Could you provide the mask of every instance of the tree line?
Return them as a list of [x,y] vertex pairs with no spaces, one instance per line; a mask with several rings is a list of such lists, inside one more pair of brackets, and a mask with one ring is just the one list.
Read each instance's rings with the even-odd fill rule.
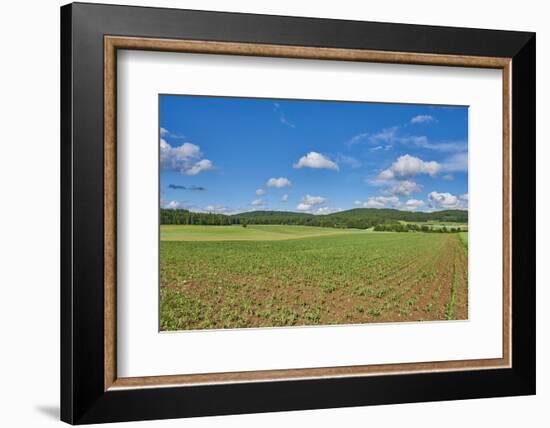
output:
[[160,223],[166,225],[227,225],[240,224],[239,220],[223,214],[190,212],[192,211],[181,209],[160,209]]
[[460,227],[449,227],[445,226],[441,227],[434,227],[427,225],[421,225],[406,223],[386,223],[375,225],[373,231],[381,231],[404,232],[410,232],[441,233],[458,233],[464,230]]
[[[373,227],[377,230],[398,231],[440,232],[439,228],[432,228],[426,225],[406,224],[400,222],[407,222],[443,221],[447,222],[468,223],[468,211],[451,210],[429,213],[423,213],[409,212],[390,209],[356,209],[325,215],[314,215],[306,213],[275,211],[256,211],[231,215],[193,212],[185,209],[160,209],[160,224],[191,225],[262,225],[296,225],[341,228],[350,228],[365,229]],[[461,229],[443,227],[442,232],[457,232]]]

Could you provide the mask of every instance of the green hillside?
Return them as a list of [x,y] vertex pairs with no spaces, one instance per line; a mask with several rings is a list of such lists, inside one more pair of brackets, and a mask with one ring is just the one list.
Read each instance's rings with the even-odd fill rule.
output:
[[428,213],[424,212],[414,212],[391,209],[358,208],[325,215],[315,215],[304,213],[277,211],[254,211],[231,215],[193,212],[181,209],[174,210],[168,209],[161,209],[161,224],[230,225],[238,224],[247,225],[266,224],[293,225],[363,229],[386,224],[395,224],[399,222],[445,222],[468,223],[468,212],[460,210],[447,210]]

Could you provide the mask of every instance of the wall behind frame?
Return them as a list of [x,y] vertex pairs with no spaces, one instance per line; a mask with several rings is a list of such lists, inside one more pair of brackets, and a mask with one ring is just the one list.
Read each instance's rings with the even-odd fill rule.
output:
[[[2,205],[0,212],[0,246],[3,257],[0,272],[0,319],[4,351],[0,355],[0,369],[3,381],[0,398],[4,402],[2,420],[9,427],[36,427],[59,426],[59,86],[59,6],[66,2],[55,0],[30,0],[26,2],[10,2],[3,7],[0,29],[4,41],[2,77],[0,83],[2,122],[0,129],[0,170]],[[539,426],[548,418],[545,406],[550,400],[550,368],[542,363],[550,357],[550,313],[544,310],[543,302],[550,300],[550,291],[541,285],[550,283],[550,229],[543,223],[550,215],[550,190],[541,184],[550,182],[550,170],[544,162],[550,158],[550,147],[542,142],[550,140],[550,126],[542,119],[550,115],[550,84],[546,78],[537,81],[538,201],[537,211],[538,319],[538,396],[326,410],[134,423],[126,423],[124,427],[152,426],[167,427],[248,427],[313,426],[320,427],[377,425],[419,427],[465,427],[486,423],[503,428],[528,425]],[[332,18],[533,31],[537,32],[537,76],[550,75],[550,29],[547,25],[544,3],[533,0],[514,2],[465,0],[453,8],[444,8],[437,0],[376,2],[342,0],[338,2],[277,0],[258,2],[246,0],[178,0],[116,1],[102,0],[109,3]]]

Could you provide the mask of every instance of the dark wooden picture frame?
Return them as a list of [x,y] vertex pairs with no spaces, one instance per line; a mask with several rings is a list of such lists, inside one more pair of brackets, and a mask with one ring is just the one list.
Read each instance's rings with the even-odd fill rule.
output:
[[[535,37],[530,33],[240,14],[85,4],[76,3],[61,8],[61,100],[62,155],[61,257],[61,419],[72,424],[335,407],[531,394],[535,392]],[[502,359],[341,367],[137,378],[116,378],[116,50],[125,49],[299,58],[491,68],[503,70],[503,268],[503,355]]]

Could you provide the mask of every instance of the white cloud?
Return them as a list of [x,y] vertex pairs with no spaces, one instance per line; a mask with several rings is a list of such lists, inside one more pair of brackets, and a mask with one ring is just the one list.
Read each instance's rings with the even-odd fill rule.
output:
[[326,202],[326,198],[324,198],[320,196],[315,196],[307,195],[302,198],[302,201],[308,204],[315,205],[321,204],[325,202]]
[[414,211],[425,206],[426,204],[424,201],[416,199],[409,199],[404,203],[399,206],[399,209],[407,211]]
[[300,211],[309,211],[309,212],[317,210],[320,208],[319,206],[324,204],[327,200],[326,198],[319,196],[313,196],[308,194],[301,198],[301,202],[297,205],[296,209]]
[[181,134],[174,133],[165,128],[161,127],[160,128],[160,136],[163,137],[169,137],[175,139],[184,139],[186,138],[185,135]]
[[339,170],[338,165],[330,159],[319,153],[313,151],[308,153],[304,156],[300,158],[298,162],[292,166],[297,169],[307,167],[307,168]]
[[399,206],[400,202],[399,198],[395,196],[388,196],[390,197],[382,196],[372,196],[365,201],[355,200],[354,203],[355,205],[359,205],[365,208],[383,208],[388,206],[391,207],[395,207]]
[[441,169],[441,165],[435,161],[425,161],[419,158],[407,154],[399,157],[391,166],[391,167],[381,172],[376,179],[379,181],[386,181],[400,177],[403,178],[410,177],[421,174],[426,174],[434,177]]
[[468,193],[458,196],[445,192],[436,192],[434,191],[428,194],[428,202],[418,199],[411,198],[402,203],[397,196],[375,196],[369,197],[366,201],[356,200],[352,201],[354,205],[366,208],[394,208],[405,211],[430,210],[453,209],[468,210]]
[[181,207],[181,206],[180,202],[172,200],[170,201],[166,201],[162,200],[161,203],[161,208],[168,209],[177,209]]
[[392,170],[397,176],[406,177],[412,176],[423,173],[432,176],[436,175],[441,167],[436,161],[424,161],[416,157],[408,155],[404,155],[399,157],[397,161],[392,166]]
[[353,201],[354,204],[365,208],[392,208],[401,210],[406,211],[415,211],[427,207],[427,205],[424,201],[417,199],[409,199],[405,202],[401,202],[399,198],[395,196],[385,197],[387,196],[372,196],[365,201],[357,200]]
[[221,205],[209,205],[205,207],[204,211],[208,213],[221,214],[229,214],[233,212],[233,210],[228,207]]
[[385,169],[387,170],[383,170],[377,177],[377,180],[380,181],[384,181],[393,180],[395,176],[394,172],[390,169]]
[[281,201],[283,202],[287,202],[288,200],[289,195],[288,194],[284,194],[283,196],[282,194]]
[[307,211],[311,209],[311,206],[307,204],[301,203],[299,203],[296,207],[297,210],[302,211]]
[[447,174],[443,176],[442,175],[442,179],[446,181],[452,181],[454,178],[452,174]]
[[446,192],[438,192],[432,191],[434,192],[429,193],[428,198],[436,207],[451,208],[455,207],[458,202],[458,198],[450,193]]
[[267,186],[270,187],[280,188],[287,187],[291,186],[292,184],[290,180],[284,177],[280,177],[278,178],[270,178],[266,183]]
[[422,191],[422,186],[415,182],[407,180],[399,181],[388,189],[385,193],[392,195],[397,195],[408,196],[413,193],[418,193]]
[[264,205],[264,201],[260,198],[259,198],[250,202],[250,205],[255,206],[262,206]]
[[435,121],[435,119],[433,116],[429,115],[418,115],[414,117],[413,117],[410,122],[413,124],[430,123]]
[[432,207],[438,209],[468,209],[468,193],[458,196],[456,196],[450,193],[446,192],[436,192],[434,191],[428,194],[428,198]]
[[209,160],[204,158],[199,146],[191,143],[185,143],[176,147],[172,147],[165,139],[161,138],[160,143],[160,160],[161,168],[177,171],[185,175],[196,175],[203,171],[213,169],[213,163]]
[[187,175],[191,176],[196,175],[203,171],[211,170],[213,167],[213,165],[211,161],[207,159],[203,159],[193,164],[189,169],[184,172]]
[[342,210],[338,208],[324,207],[320,207],[313,213],[319,215],[324,215],[333,213],[341,211]]
[[255,192],[255,193],[257,196],[261,196],[265,194],[265,190],[261,189],[263,188],[258,188]]
[[399,198],[395,196],[388,197],[382,196],[372,196],[365,201],[355,200],[353,203],[358,206],[366,208],[391,208],[398,209],[404,211],[415,211],[427,207],[427,204],[423,200],[415,199],[409,199],[405,202],[401,202]]

